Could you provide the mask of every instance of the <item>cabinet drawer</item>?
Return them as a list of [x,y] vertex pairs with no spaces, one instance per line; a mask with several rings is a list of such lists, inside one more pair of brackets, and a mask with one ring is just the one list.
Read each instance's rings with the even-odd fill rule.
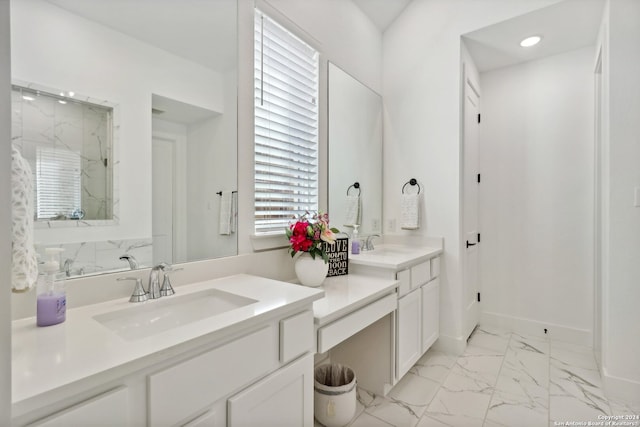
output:
[[268,372],[278,364],[278,347],[277,333],[274,327],[270,325],[205,353],[148,377],[148,385],[149,425],[156,426],[174,425],[215,402],[224,396]]
[[440,273],[440,257],[436,257],[436,258],[431,259],[431,278],[434,278],[439,277]]
[[396,273],[396,280],[399,282],[398,287],[398,296],[401,297],[405,295],[410,292],[411,288],[411,272],[408,268],[407,270],[400,271]]
[[280,321],[280,359],[281,363],[285,364],[299,356],[309,351],[313,350],[314,342],[314,316],[312,311],[309,310]]
[[58,426],[62,427],[73,426],[85,426],[94,424],[98,422],[102,425],[124,426],[128,424],[127,413],[128,415],[128,392],[127,388],[122,387],[100,395],[85,401],[42,420],[29,425],[28,427],[51,427]]
[[429,260],[411,267],[411,290],[416,289],[422,285],[428,282],[431,278],[431,264]]
[[323,353],[376,321],[389,313],[393,312],[397,307],[397,295],[392,293],[328,325],[323,327],[318,330],[318,353]]

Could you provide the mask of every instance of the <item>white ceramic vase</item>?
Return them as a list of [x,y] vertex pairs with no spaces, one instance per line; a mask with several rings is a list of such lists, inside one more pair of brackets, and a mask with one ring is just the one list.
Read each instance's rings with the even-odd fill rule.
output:
[[324,262],[323,258],[317,255],[314,260],[308,252],[302,252],[295,260],[294,267],[296,275],[301,284],[311,287],[317,287],[321,285],[326,277],[329,268],[329,264]]

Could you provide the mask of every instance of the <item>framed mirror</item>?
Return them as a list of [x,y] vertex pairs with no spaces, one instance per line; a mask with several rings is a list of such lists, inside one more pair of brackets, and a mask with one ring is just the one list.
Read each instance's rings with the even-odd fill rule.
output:
[[328,167],[329,211],[332,223],[341,230],[352,233],[354,223],[359,224],[359,235],[382,234],[382,97],[331,62],[328,66],[328,136],[329,154]]
[[179,263],[237,254],[236,220],[237,160],[237,6],[236,0],[116,0],[108,2],[92,0],[11,0],[12,100],[12,142],[31,166],[35,185],[34,197],[35,241],[39,254],[47,247],[64,247],[60,265],[70,277],[152,266],[160,262]]

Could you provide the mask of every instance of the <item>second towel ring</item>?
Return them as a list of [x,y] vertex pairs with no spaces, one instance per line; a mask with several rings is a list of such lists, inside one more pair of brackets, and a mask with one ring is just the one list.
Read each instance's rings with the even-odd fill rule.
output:
[[418,187],[418,193],[416,194],[420,194],[421,190],[421,188],[419,184],[416,179],[412,178],[410,180],[403,185],[402,190],[403,195],[405,192],[405,187],[408,185],[414,186],[417,185]]
[[354,188],[358,190],[358,196],[360,196],[361,192],[360,186],[359,182],[355,182],[355,183],[348,187],[347,191],[347,195],[349,195],[349,190],[352,188]]

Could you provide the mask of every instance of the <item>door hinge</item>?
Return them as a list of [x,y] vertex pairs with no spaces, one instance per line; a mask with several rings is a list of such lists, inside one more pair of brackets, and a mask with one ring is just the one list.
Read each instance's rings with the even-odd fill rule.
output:
[[108,159],[106,158],[105,157],[103,161],[104,167],[108,167]]
[[477,243],[480,243],[481,241],[481,235],[479,232],[477,235]]
[[478,173],[477,176],[477,183],[480,183],[481,181],[481,174]]
[[480,302],[481,300],[480,294],[478,291],[477,296],[477,302]]
[[477,118],[477,122],[480,123],[481,123],[481,115],[482,114],[478,113]]

